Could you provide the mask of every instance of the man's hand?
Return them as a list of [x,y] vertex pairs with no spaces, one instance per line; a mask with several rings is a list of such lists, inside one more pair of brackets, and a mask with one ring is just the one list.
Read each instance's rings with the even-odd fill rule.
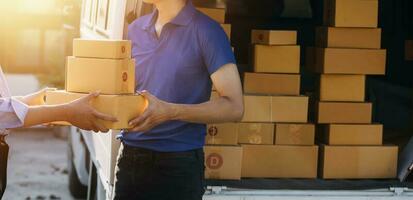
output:
[[164,101],[160,100],[148,92],[143,90],[140,94],[144,96],[148,101],[148,106],[144,113],[140,116],[130,121],[129,125],[134,127],[128,131],[137,132],[146,132],[150,130],[154,127],[172,119],[175,113],[175,108],[174,110],[173,104],[168,103]]
[[90,105],[90,101],[94,99],[99,96],[99,93],[92,93],[85,97],[79,99],[67,104],[68,108],[68,122],[75,126],[85,130],[92,130],[95,132],[107,132],[110,130],[102,124],[98,122],[98,119],[113,122],[117,122],[117,119],[115,117],[105,114],[101,113],[96,110]]
[[39,91],[25,96],[19,97],[17,98],[20,100],[24,103],[30,106],[35,106],[44,105],[45,103],[45,96],[47,91],[54,91],[57,89],[55,88],[45,88]]
[[167,121],[176,120],[194,123],[208,124],[209,123],[216,123],[237,122],[241,120],[243,115],[244,109],[242,89],[240,78],[236,65],[231,63],[221,67],[221,68],[211,75],[211,79],[217,90],[220,97],[200,104],[175,104],[166,102],[158,99],[146,91],[140,93],[147,99],[149,104],[148,107],[142,115],[130,121],[130,126],[134,127],[128,131],[139,132],[146,132],[150,130],[154,127]]

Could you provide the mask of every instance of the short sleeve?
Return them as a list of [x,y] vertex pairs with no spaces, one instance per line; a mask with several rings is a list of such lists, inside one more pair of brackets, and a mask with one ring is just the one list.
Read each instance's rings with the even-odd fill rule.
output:
[[205,22],[200,22],[198,28],[198,32],[200,43],[202,55],[205,65],[210,75],[217,71],[221,67],[227,64],[231,63],[235,64],[235,60],[231,45],[229,40],[224,30],[218,23],[214,22],[207,21]]
[[19,127],[23,126],[28,110],[28,106],[22,102],[14,98],[0,98],[0,129],[18,128]]

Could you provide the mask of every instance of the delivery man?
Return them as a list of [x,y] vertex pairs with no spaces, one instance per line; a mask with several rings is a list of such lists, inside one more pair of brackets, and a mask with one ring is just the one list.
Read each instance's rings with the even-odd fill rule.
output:
[[28,127],[40,124],[49,123],[55,121],[66,121],[82,129],[98,131],[107,132],[107,128],[96,120],[99,119],[110,121],[116,121],[116,118],[96,111],[88,102],[99,95],[97,93],[91,94],[85,97],[66,104],[50,106],[43,105],[45,93],[47,89],[41,91],[24,97],[11,97],[6,81],[0,66],[0,200],[2,197],[6,187],[7,169],[8,146],[5,141],[6,131],[8,129],[22,127]]
[[[137,91],[148,99],[149,105],[145,113],[130,121],[130,125],[135,128],[123,132],[120,137],[122,144],[118,157],[114,193],[114,199],[136,199],[143,200],[152,199],[161,200],[168,199],[191,200],[201,200],[204,193],[204,158],[203,149],[207,123],[235,122],[241,120],[243,113],[243,100],[240,79],[231,46],[225,33],[219,24],[196,9],[190,0],[144,0],[144,2],[153,4],[156,8],[153,13],[138,19],[129,26],[129,38],[132,42],[132,53],[136,61],[136,69]],[[212,83],[221,97],[209,101]]]

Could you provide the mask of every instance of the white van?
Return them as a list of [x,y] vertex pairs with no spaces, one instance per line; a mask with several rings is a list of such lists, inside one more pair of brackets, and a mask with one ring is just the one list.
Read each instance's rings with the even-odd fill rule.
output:
[[[253,200],[280,199],[284,200],[293,199],[332,199],[336,200],[353,199],[376,199],[413,199],[413,190],[408,188],[408,184],[403,184],[395,180],[388,181],[374,180],[343,180],[339,181],[283,179],[277,180],[266,180],[249,179],[240,181],[225,181],[213,180],[207,181],[207,190],[204,199],[209,200]],[[97,134],[71,127],[71,134],[69,134],[69,184],[70,190],[74,197],[100,200],[112,198],[114,183],[114,170],[120,142],[116,139],[117,131],[111,131],[105,134]],[[127,32],[127,25],[135,19],[152,11],[152,7],[139,0],[82,0],[80,34],[82,38],[103,39],[124,39]]]

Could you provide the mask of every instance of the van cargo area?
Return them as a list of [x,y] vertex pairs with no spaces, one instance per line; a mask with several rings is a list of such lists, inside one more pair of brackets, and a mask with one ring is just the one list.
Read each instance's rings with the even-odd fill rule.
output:
[[[345,7],[349,8],[362,1],[334,1],[330,0],[288,1],[275,1],[267,0],[258,2],[245,0],[239,1],[226,1],[226,5],[214,2],[197,0],[199,6],[226,8],[226,23],[232,24],[232,31],[231,40],[241,72],[260,72],[254,67],[257,61],[254,55],[250,40],[257,40],[259,32],[254,30],[297,30],[298,36],[296,44],[301,45],[301,94],[317,94],[319,75],[308,67],[308,60],[311,55],[307,53],[306,48],[316,46],[322,47],[341,48],[346,51],[354,48],[360,51],[372,52],[376,49],[387,50],[386,61],[370,68],[365,64],[358,66],[348,63],[348,70],[354,65],[355,72],[362,74],[373,74],[359,77],[367,80],[345,80],[353,83],[362,82],[354,86],[339,86],[339,79],[335,82],[326,82],[326,90],[322,94],[327,101],[334,101],[343,97],[351,102],[363,101],[370,102],[372,106],[372,122],[383,124],[384,129],[380,141],[386,145],[391,144],[399,146],[399,179],[322,179],[320,172],[317,179],[280,179],[258,178],[243,178],[239,180],[207,180],[205,185],[212,186],[210,191],[224,189],[237,193],[238,189],[254,190],[302,190],[306,191],[353,190],[368,190],[398,188],[412,188],[411,178],[403,167],[412,163],[412,157],[406,156],[409,150],[413,152],[412,148],[406,146],[413,132],[412,127],[413,95],[412,62],[405,59],[405,43],[408,39],[413,37],[413,17],[407,10],[413,9],[413,2],[405,1],[396,2],[384,0],[374,1],[366,1],[362,8],[365,13],[361,16],[357,16],[357,10],[347,15],[353,15],[354,19],[344,20],[346,13],[338,10]],[[266,88],[276,89],[263,82],[254,90],[251,83],[253,74],[249,74],[244,83],[244,87],[248,84],[248,92],[280,92],[280,90],[270,90]],[[336,16],[335,20],[325,24],[325,4],[336,2],[337,15],[341,14],[344,16]],[[272,34],[263,32],[262,40],[255,43],[276,45],[276,42],[270,43]],[[319,136],[317,131],[317,144],[326,143]],[[338,56],[333,62],[348,62],[348,60],[343,60]],[[378,14],[378,21],[374,21],[374,11]],[[359,88],[355,94],[351,93],[350,89]],[[371,61],[376,58],[367,59],[366,55],[360,59]],[[283,41],[295,41],[290,36]],[[310,107],[310,117],[316,111]],[[397,16],[393,13],[407,13],[402,16]],[[284,36],[271,33],[278,39]],[[332,28],[322,30],[326,25]],[[364,113],[357,113],[357,118]],[[365,27],[357,29],[349,27]],[[265,80],[270,80],[269,74]],[[385,76],[376,76],[380,74],[385,74]],[[334,86],[338,90],[331,90]],[[404,23],[395,23],[402,20]],[[269,63],[264,63],[267,68]],[[287,73],[295,73],[293,70]],[[275,58],[273,62],[278,63]]]
[[[358,1],[331,0],[279,1],[266,0],[259,3],[249,0],[220,2],[195,0],[195,4],[200,7],[225,8],[226,16],[225,22],[232,25],[231,40],[240,70],[244,75],[244,92],[253,95],[296,95],[296,82],[286,77],[299,73],[300,77],[300,94],[310,95],[309,110],[309,123],[326,124],[353,124],[353,128],[365,124],[382,124],[383,130],[368,128],[362,132],[375,132],[373,138],[359,138],[356,133],[352,133],[354,145],[361,139],[367,142],[375,140],[371,145],[398,145],[399,179],[322,179],[322,172],[318,173],[318,179],[279,179],[243,178],[239,180],[207,180],[207,186],[226,186],[230,188],[260,189],[333,190],[354,190],[399,187],[412,187],[407,175],[402,176],[401,165],[411,162],[402,151],[408,152],[406,146],[412,134],[413,89],[412,62],[405,59],[405,44],[413,35],[413,16],[406,11],[413,8],[412,3],[407,1],[397,2],[384,0]],[[270,113],[265,113],[265,109],[253,103],[264,105],[264,100],[253,101],[250,95],[246,100],[246,121],[278,122],[265,116],[275,117]],[[287,51],[295,45],[300,45],[300,70],[295,70],[292,62],[294,53]],[[321,136],[322,126],[316,125],[316,144],[326,144],[327,140]],[[278,58],[277,48],[285,48],[282,52],[287,55]],[[253,110],[262,109],[259,115],[250,112],[249,105]],[[393,15],[394,13],[407,13],[400,16]],[[312,47],[319,47],[313,51],[307,51]],[[279,88],[277,83],[287,85]],[[410,5],[409,9],[402,5]],[[271,82],[277,86],[271,87]],[[346,130],[352,131],[351,126]],[[275,65],[280,67],[269,68]],[[333,145],[344,145],[337,143]]]

